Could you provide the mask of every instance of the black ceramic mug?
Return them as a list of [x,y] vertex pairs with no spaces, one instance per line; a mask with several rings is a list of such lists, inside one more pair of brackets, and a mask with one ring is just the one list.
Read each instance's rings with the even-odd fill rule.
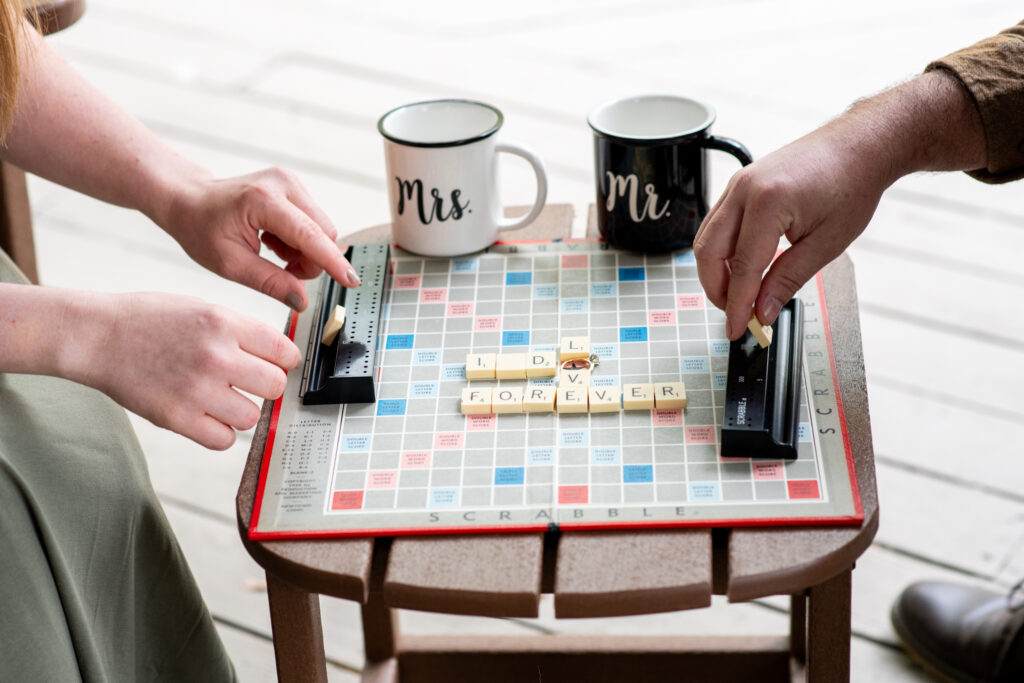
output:
[[691,246],[701,222],[709,210],[707,194],[708,175],[706,150],[713,149],[729,152],[745,166],[752,161],[749,151],[737,141],[712,135],[708,132],[716,117],[713,108],[699,101],[671,95],[647,95],[614,100],[595,108],[587,118],[595,134],[595,161],[598,227],[605,241],[618,248],[646,252],[664,252]]

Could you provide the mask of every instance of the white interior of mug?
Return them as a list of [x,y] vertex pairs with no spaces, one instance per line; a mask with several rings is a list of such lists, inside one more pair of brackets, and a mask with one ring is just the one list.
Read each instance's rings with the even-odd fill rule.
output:
[[645,95],[620,99],[605,103],[594,109],[588,117],[588,122],[595,131],[617,138],[644,140],[681,137],[698,132],[709,127],[716,117],[712,107],[698,101],[683,97],[668,95]]
[[483,103],[465,100],[437,100],[406,105],[385,114],[380,120],[379,127],[381,133],[392,140],[411,144],[432,145],[463,143],[485,137],[501,126],[502,115],[497,109]]

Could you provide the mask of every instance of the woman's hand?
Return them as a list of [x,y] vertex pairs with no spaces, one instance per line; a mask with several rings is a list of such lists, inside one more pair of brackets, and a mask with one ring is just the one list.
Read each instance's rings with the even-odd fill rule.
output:
[[[308,300],[302,280],[316,277],[323,269],[342,285],[354,287],[359,285],[358,277],[335,243],[337,232],[330,220],[294,175],[286,171],[275,168],[240,177],[225,179],[200,178],[181,183],[162,215],[153,217],[174,238],[195,261],[217,274],[250,287],[284,303],[295,310],[305,310]],[[260,256],[261,241],[288,264],[283,268]]]
[[300,351],[284,334],[263,323],[195,298],[157,293],[109,294],[82,293],[65,309],[59,334],[68,341],[59,361],[58,374],[102,391],[129,410],[162,427],[173,430],[209,448],[223,450],[235,441],[235,430],[248,430],[257,423],[261,409],[241,392],[272,400],[282,396],[286,383],[286,373],[301,361]]

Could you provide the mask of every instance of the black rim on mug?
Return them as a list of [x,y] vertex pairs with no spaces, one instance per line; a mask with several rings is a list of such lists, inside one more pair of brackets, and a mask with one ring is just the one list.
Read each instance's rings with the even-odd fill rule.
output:
[[[384,114],[378,121],[378,130],[383,137],[398,144],[415,147],[432,148],[453,147],[465,145],[484,139],[496,133],[501,127],[503,123],[503,115],[500,110],[489,104],[474,100],[454,98],[430,100],[406,104],[395,108]],[[497,118],[492,125],[481,132],[468,137],[449,140],[430,142],[419,141],[406,139],[389,132],[385,129],[385,121],[393,115],[412,108],[437,104],[466,104],[484,108],[494,113]]]
[[[707,131],[716,120],[716,113],[713,107],[703,102],[682,96],[665,94],[647,94],[621,98],[617,98],[603,103],[594,108],[587,117],[587,123],[596,134],[611,140],[638,146],[670,144],[686,139]],[[661,100],[673,106],[682,105],[690,109],[692,113],[700,113],[699,122],[688,125],[665,124],[665,130],[649,133],[633,133],[614,130],[614,126],[600,119],[614,109],[632,106],[647,107]]]

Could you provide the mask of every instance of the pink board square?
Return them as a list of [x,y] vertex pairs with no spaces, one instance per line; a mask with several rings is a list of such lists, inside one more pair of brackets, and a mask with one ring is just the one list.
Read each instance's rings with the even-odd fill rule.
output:
[[435,289],[425,289],[421,290],[420,299],[420,303],[440,303],[446,301],[447,297],[447,288],[437,288]]
[[435,435],[434,450],[447,449],[462,449],[464,442],[464,432],[440,432]]
[[682,426],[682,411],[679,409],[656,409],[652,411],[653,425],[657,427],[662,426]]
[[558,486],[558,502],[561,504],[582,504],[588,502],[588,487],[585,485],[580,485],[576,486]]
[[649,312],[649,323],[651,326],[668,325],[672,325],[676,324],[676,316],[675,311],[669,310],[656,310]]
[[447,317],[461,317],[472,316],[474,308],[473,302],[457,302],[455,303],[449,303],[447,309]]
[[335,491],[332,497],[331,509],[334,510],[360,509],[362,506],[364,491]]
[[397,487],[398,473],[396,470],[373,470],[368,473],[367,489],[388,489]]
[[467,415],[467,431],[493,431],[496,427],[497,416],[493,414],[487,415]]
[[482,316],[476,318],[474,324],[474,331],[496,331],[500,329],[501,321],[501,316]]
[[393,278],[393,289],[417,289],[420,287],[421,277],[420,275],[398,275]]
[[790,499],[820,499],[818,483],[816,480],[793,480],[787,482],[788,491]]
[[401,463],[401,468],[422,468],[429,467],[431,462],[431,451],[407,451],[402,454]]
[[712,426],[706,426],[700,425],[698,426],[688,426],[685,430],[686,437],[685,438],[687,444],[708,444],[715,443],[715,428]]
[[586,268],[588,263],[588,256],[585,254],[566,254],[562,256],[561,265],[562,268]]
[[702,309],[705,307],[703,294],[682,294],[677,296],[677,309],[683,310]]
[[751,462],[753,478],[755,480],[782,480],[784,477],[783,467],[781,462]]

